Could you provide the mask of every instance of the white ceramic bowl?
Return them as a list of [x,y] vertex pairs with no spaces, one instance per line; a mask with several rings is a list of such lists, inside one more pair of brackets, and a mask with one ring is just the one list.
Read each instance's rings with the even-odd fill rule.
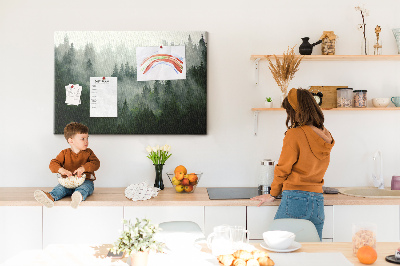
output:
[[373,98],[372,101],[373,106],[376,107],[386,107],[388,106],[390,102],[390,98]]
[[291,232],[285,231],[273,230],[275,231],[268,231],[263,233],[263,238],[266,243],[270,248],[280,250],[284,250],[290,247],[292,244],[295,238],[295,234]]
[[67,177],[63,177],[59,174],[57,174],[58,178],[58,181],[62,186],[66,188],[73,189],[78,187],[83,184],[86,178],[86,174],[82,174],[81,178],[80,178],[75,175],[76,176]]

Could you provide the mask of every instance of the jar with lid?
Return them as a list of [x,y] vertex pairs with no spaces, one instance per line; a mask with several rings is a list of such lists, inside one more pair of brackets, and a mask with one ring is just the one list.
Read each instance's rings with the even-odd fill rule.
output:
[[351,88],[337,88],[337,107],[340,108],[349,108],[353,107],[353,89]]
[[367,107],[367,90],[354,90],[354,107],[359,108],[363,108]]
[[272,182],[274,177],[274,173],[275,161],[274,161],[270,159],[265,159],[261,161],[261,163],[258,181],[258,192],[260,195],[263,194],[269,194],[270,192]]

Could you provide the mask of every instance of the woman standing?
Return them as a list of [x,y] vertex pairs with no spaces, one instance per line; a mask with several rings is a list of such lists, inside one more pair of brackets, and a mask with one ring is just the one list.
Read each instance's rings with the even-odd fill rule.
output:
[[330,154],[334,141],[330,133],[324,126],[324,117],[320,108],[309,91],[302,89],[291,89],[287,96],[282,103],[282,107],[286,110],[287,114],[286,125],[288,129],[285,134],[283,145],[279,160],[274,172],[274,179],[271,186],[270,194],[257,196],[251,199],[260,201],[259,207],[265,202],[271,202],[275,200],[275,197],[282,193],[282,199],[274,219],[293,218],[310,220],[315,226],[321,240],[325,216],[324,213],[324,200],[322,187],[324,183],[324,176],[330,161]]

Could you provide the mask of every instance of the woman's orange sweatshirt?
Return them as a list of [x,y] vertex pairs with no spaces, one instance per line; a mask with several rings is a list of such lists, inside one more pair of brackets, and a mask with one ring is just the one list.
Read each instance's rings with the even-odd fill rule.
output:
[[322,130],[324,131],[308,126],[302,126],[287,130],[285,137],[284,136],[282,151],[278,163],[275,168],[274,175],[274,179],[271,186],[270,194],[273,196],[278,196],[282,190],[300,190],[321,193],[323,192],[322,187],[324,183],[324,176],[330,161],[330,153],[335,142],[327,129]]

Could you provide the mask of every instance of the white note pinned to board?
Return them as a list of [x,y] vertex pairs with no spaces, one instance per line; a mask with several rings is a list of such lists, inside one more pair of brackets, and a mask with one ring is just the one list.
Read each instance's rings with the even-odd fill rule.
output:
[[117,117],[117,77],[90,77],[90,117]]

